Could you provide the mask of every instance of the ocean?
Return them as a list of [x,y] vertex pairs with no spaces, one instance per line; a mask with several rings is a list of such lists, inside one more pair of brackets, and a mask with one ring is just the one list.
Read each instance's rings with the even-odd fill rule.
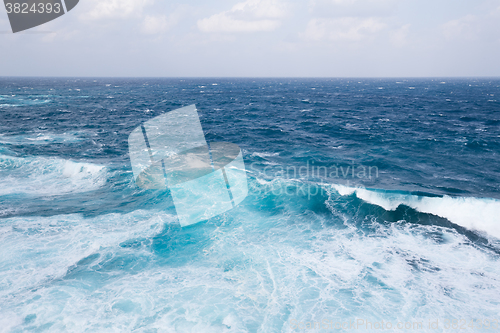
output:
[[[500,324],[500,79],[231,79],[227,78],[171,79],[136,78],[1,78],[0,86],[0,332],[400,332],[493,332]],[[243,151],[249,191],[245,200],[233,209],[204,222],[181,228],[169,190],[144,190],[135,185],[128,150],[127,137],[137,126],[163,113],[195,103],[207,141],[235,142]]]

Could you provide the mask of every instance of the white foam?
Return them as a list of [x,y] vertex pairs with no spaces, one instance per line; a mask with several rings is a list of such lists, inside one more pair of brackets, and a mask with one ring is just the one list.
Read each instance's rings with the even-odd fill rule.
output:
[[[437,226],[375,223],[376,233],[365,234],[347,221],[344,225],[336,219],[339,215],[318,214],[296,207],[294,197],[284,197],[278,214],[268,214],[260,208],[240,207],[227,224],[211,229],[201,229],[209,241],[198,242],[199,231],[167,232],[156,239],[160,244],[131,250],[117,246],[118,242],[134,237],[147,237],[151,240],[157,227],[151,212],[139,211],[121,215],[113,214],[87,219],[74,215],[45,218],[16,218],[6,219],[11,230],[0,241],[0,250],[10,262],[7,266],[0,265],[0,282],[11,280],[8,293],[0,288],[1,305],[13,311],[14,324],[32,314],[37,314],[31,325],[34,331],[50,324],[50,330],[56,332],[107,331],[112,332],[149,331],[189,333],[235,332],[291,332],[290,322],[323,320],[346,321],[359,319],[388,322],[458,318],[465,313],[472,318],[490,318],[498,316],[498,294],[500,290],[498,256],[470,244],[465,237],[454,230]],[[100,257],[91,264],[81,264],[86,269],[63,280],[51,279],[86,256],[94,253],[99,252]],[[132,271],[122,267],[120,259],[133,257],[139,268]],[[20,323],[14,330],[21,331],[29,328]],[[160,215],[165,223],[171,217]],[[425,326],[422,332],[434,332]],[[441,236],[435,240],[429,234]],[[162,247],[167,252],[155,251]],[[32,273],[36,278],[29,281]]]
[[471,230],[481,231],[500,239],[500,201],[496,199],[468,197],[452,197],[448,196],[440,197],[428,197],[412,195],[396,194],[386,193],[359,188],[355,188],[338,185],[333,186],[340,195],[349,195],[356,193],[357,197],[365,201],[382,207],[387,210],[392,211],[396,209],[401,205],[405,205],[415,209],[419,212],[433,214],[447,219],[454,223]]
[[352,195],[356,190],[356,188],[349,187],[342,185],[335,185],[333,186],[340,195],[344,196],[348,195]]
[[255,156],[263,158],[267,157],[278,156],[279,154],[280,153],[275,153],[259,152],[254,152],[253,151],[252,156]]
[[0,181],[2,185],[0,188],[0,195],[4,195],[18,193],[33,195],[56,195],[70,193],[79,193],[98,189],[105,184],[107,176],[107,167],[91,163],[79,162],[55,158],[35,157],[30,157],[22,158],[3,155],[0,155]]
[[3,219],[0,231],[0,251],[2,255],[0,259],[0,295],[5,296],[9,294],[31,289],[38,288],[40,284],[64,276],[70,268],[82,259],[98,252],[112,252],[117,250],[119,244],[127,240],[145,237],[152,237],[160,232],[164,224],[176,220],[169,214],[139,210],[126,214],[107,214],[92,218],[85,218],[78,214],[53,216],[44,218],[40,217],[32,217],[24,218],[20,217]]
[[7,312],[0,312],[0,333],[9,332],[14,328],[22,323],[22,318],[15,313],[16,312],[9,311]]
[[40,145],[56,143],[72,143],[82,141],[81,137],[82,133],[78,132],[59,133],[42,133],[23,135],[4,135],[0,134],[0,143],[4,144],[27,145]]

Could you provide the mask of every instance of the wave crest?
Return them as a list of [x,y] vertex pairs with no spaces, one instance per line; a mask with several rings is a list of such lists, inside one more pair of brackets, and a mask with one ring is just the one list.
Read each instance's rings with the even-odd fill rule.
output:
[[447,196],[437,197],[419,196],[410,194],[396,193],[392,193],[381,190],[375,190],[349,187],[341,185],[333,185],[333,188],[342,196],[351,195],[355,194],[359,199],[381,207],[389,211],[395,211],[401,204],[410,207],[420,212],[439,216],[445,218],[454,223],[468,229],[486,233],[500,239],[500,201],[495,199],[486,198],[464,197],[453,197]]

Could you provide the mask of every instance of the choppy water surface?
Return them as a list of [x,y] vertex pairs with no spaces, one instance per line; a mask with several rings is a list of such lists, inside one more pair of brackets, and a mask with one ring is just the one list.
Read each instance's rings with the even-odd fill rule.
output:
[[[462,331],[491,331],[500,318],[500,80],[372,79],[60,79],[0,78],[0,331],[12,332],[292,332],[318,321],[325,326],[306,331],[353,331],[352,327],[335,327],[335,323],[361,320],[365,322],[423,323],[422,332],[446,331],[445,320],[475,320],[476,327],[465,326]],[[249,196],[238,207],[206,222],[181,229],[168,191],[142,190],[135,185],[128,155],[127,137],[139,124],[163,113],[193,103],[197,105],[207,140],[234,142],[243,149],[249,184]],[[488,329],[477,324],[485,319],[492,321]],[[439,319],[439,329],[428,327]],[[372,330],[363,324],[355,330]]]

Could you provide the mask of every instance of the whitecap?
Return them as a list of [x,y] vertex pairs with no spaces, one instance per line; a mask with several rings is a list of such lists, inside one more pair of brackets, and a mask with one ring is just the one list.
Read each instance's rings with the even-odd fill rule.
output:
[[433,214],[445,218],[454,223],[470,230],[479,231],[500,239],[500,200],[488,198],[462,197],[452,197],[448,196],[438,197],[434,197],[420,196],[408,194],[400,194],[357,188],[347,187],[340,185],[333,186],[340,195],[351,195],[355,193],[357,197],[365,201],[379,206],[389,211],[393,211],[401,205],[405,205],[423,213]]
[[263,152],[253,152],[251,156],[255,156],[263,158],[268,157],[277,156],[280,154],[277,152],[273,153]]
[[65,133],[43,133],[20,135],[4,135],[0,134],[0,144],[31,145],[39,145],[57,143],[68,143],[79,142],[83,140],[82,133],[78,132],[69,132]]
[[44,195],[56,195],[85,192],[98,189],[104,185],[107,179],[108,169],[104,166],[91,163],[79,162],[56,158],[34,157],[21,158],[3,155],[0,155],[0,181],[3,185],[0,188],[0,195],[19,194],[24,194],[37,196]]

